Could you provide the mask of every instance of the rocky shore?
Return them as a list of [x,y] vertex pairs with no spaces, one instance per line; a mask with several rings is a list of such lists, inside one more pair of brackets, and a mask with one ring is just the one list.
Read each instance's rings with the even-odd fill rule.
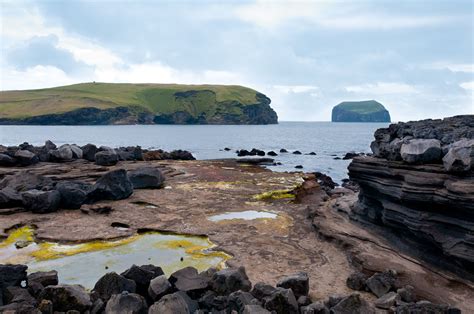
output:
[[385,235],[401,248],[444,269],[449,269],[474,282],[474,217],[473,213],[474,207],[474,116],[458,116],[441,120],[430,120],[393,124],[384,129],[380,129],[375,132],[375,140],[371,146],[374,156],[356,157],[349,166],[349,177],[360,186],[359,200],[352,210],[353,219],[384,227]]

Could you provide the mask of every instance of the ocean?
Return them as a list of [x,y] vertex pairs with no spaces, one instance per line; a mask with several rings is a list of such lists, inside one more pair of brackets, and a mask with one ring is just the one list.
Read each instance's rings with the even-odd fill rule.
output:
[[[337,182],[347,177],[347,167],[350,160],[338,160],[333,158],[338,157],[342,158],[347,152],[370,152],[370,144],[376,129],[388,126],[388,123],[342,123],[320,122],[281,122],[276,125],[151,125],[65,126],[0,126],[0,144],[8,146],[28,142],[35,145],[42,145],[48,139],[59,145],[66,143],[82,145],[89,143],[114,147],[139,145],[144,148],[171,150],[182,149],[191,151],[197,159],[208,159],[237,158],[235,150],[257,148],[267,152],[272,150],[279,154],[274,159],[283,165],[267,167],[275,171],[298,171],[294,166],[303,165],[302,171],[320,171],[330,176]],[[290,153],[279,153],[281,148],[287,149]],[[300,151],[302,155],[291,154],[296,150]],[[315,155],[305,155],[315,151]],[[224,151],[227,146],[231,151]]]

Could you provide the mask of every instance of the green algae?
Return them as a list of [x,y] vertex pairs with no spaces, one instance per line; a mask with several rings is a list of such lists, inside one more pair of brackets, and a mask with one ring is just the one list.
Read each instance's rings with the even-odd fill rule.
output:
[[272,200],[289,199],[293,199],[296,197],[295,196],[292,192],[292,190],[286,189],[282,190],[275,190],[261,193],[253,196],[253,199],[258,200]]

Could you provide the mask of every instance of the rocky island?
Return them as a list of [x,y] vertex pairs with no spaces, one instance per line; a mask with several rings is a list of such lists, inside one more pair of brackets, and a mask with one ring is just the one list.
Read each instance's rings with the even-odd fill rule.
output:
[[334,107],[332,111],[332,122],[391,122],[390,114],[389,113],[382,104],[374,100],[368,100],[366,101],[351,101],[343,102]]
[[95,125],[118,124],[275,124],[279,122],[276,112],[270,107],[270,99],[264,95],[252,89],[241,86],[209,85],[147,84],[118,84],[93,82],[45,89],[17,91],[0,91],[0,124],[63,125]]

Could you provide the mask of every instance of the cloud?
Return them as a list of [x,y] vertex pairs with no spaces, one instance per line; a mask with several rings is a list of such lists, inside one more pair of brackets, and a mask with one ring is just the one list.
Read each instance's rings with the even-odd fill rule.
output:
[[443,70],[447,69],[448,70],[454,72],[474,73],[474,64],[472,63],[462,63],[442,62],[434,62],[426,67],[430,69]]
[[307,85],[277,85],[273,86],[273,88],[280,92],[287,94],[292,93],[306,93],[312,91],[317,91],[319,88],[317,86]]
[[49,66],[37,65],[23,70],[19,70],[10,67],[4,68],[2,66],[2,72],[0,84],[0,90],[12,90],[31,89],[51,87],[72,84],[82,82],[69,76],[64,71],[54,66]]
[[461,87],[466,90],[473,92],[474,92],[474,81],[470,81],[468,82],[464,82],[460,84],[460,88]]
[[413,86],[403,83],[381,82],[373,84],[366,84],[350,86],[345,87],[346,91],[354,93],[360,93],[378,95],[401,94],[408,94],[419,93],[419,91]]

